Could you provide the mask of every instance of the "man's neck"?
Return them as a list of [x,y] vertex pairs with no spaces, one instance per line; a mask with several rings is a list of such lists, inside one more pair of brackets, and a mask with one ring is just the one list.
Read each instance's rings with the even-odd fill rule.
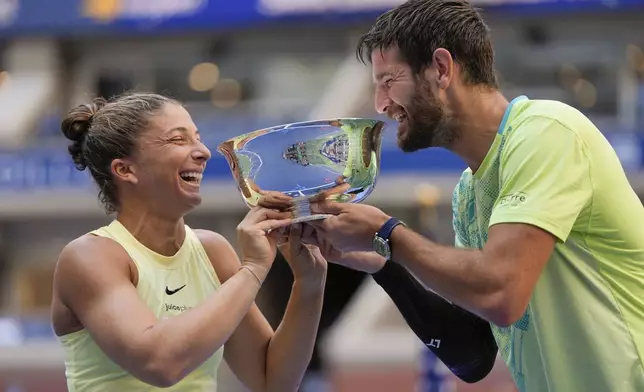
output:
[[482,91],[478,90],[472,92],[460,102],[459,108],[455,108],[457,115],[459,138],[449,149],[461,157],[474,173],[480,167],[494,141],[506,110],[509,104],[506,98],[498,91]]
[[172,256],[179,250],[185,239],[185,228],[183,218],[175,219],[177,218],[162,217],[144,208],[132,208],[132,206],[123,206],[118,214],[117,219],[142,245],[155,252],[167,256]]

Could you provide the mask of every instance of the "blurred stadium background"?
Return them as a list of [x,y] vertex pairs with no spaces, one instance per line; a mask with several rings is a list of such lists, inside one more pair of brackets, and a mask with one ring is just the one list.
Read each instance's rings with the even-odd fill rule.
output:
[[[343,116],[375,117],[369,68],[359,64],[354,58],[354,43],[379,13],[402,2],[399,0],[0,0],[0,287],[0,392],[65,391],[63,357],[49,325],[52,272],[58,253],[69,240],[109,221],[97,203],[95,189],[85,174],[74,171],[58,126],[66,110],[97,95],[108,97],[130,89],[168,93],[186,103],[214,155],[206,174],[203,205],[187,219],[190,225],[217,230],[234,242],[234,228],[247,211],[234,185],[225,160],[214,152],[217,143],[237,134],[287,122]],[[636,189],[644,195],[644,50],[644,0],[471,0],[479,3],[492,29],[502,90],[509,97],[525,94],[532,98],[552,98],[572,104],[591,117],[613,143]],[[327,295],[318,348],[302,391],[481,391],[515,391],[502,363],[487,380],[477,385],[465,385],[450,378],[408,329],[386,295],[364,275],[335,266],[329,273]],[[450,194],[464,163],[448,152],[435,149],[408,155],[396,151],[394,124],[384,137],[381,176],[370,202],[404,219],[412,226],[443,243],[452,241]],[[279,322],[290,288],[290,272],[283,260],[276,263],[258,301],[274,326]],[[244,390],[224,368],[219,390],[226,392]]]

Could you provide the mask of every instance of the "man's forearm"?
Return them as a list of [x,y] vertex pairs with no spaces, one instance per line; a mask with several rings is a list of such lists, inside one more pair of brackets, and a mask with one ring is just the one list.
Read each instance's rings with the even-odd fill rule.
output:
[[390,261],[379,271],[372,275],[374,279],[388,294],[412,330],[429,349],[459,378],[467,382],[477,382],[486,377],[494,366],[497,352],[497,346],[488,322],[450,303],[438,295],[426,289],[401,265]]
[[503,273],[485,262],[483,252],[479,250],[466,250],[443,246],[433,242],[405,227],[399,226],[392,232],[391,241],[393,254],[392,258],[406,267],[427,286],[448,300],[488,320],[494,320],[497,308],[504,298],[504,288]]
[[309,282],[301,282],[295,281],[283,319],[270,342],[267,355],[267,391],[297,391],[312,356],[318,329],[323,301],[325,278],[319,281]]

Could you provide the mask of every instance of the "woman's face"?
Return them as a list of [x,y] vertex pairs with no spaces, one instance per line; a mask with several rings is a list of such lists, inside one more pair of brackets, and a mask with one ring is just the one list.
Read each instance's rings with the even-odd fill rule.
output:
[[141,135],[137,152],[133,159],[136,170],[136,182],[135,191],[146,200],[170,210],[178,209],[187,212],[201,203],[200,188],[202,178],[207,162],[211,156],[209,149],[201,142],[199,133],[190,115],[182,106],[175,104],[166,104],[160,113],[151,118],[146,131]]

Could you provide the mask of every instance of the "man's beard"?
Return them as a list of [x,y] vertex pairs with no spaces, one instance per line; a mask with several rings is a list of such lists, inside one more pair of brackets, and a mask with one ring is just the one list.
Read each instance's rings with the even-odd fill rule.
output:
[[407,129],[406,133],[403,137],[398,139],[398,145],[401,150],[405,152],[412,152],[431,147],[443,147],[448,148],[457,140],[458,134],[455,129],[455,120],[445,113],[443,105],[437,97],[432,94],[430,89],[425,81],[419,81],[416,85],[415,92],[411,98],[410,103],[406,108],[407,114]]

